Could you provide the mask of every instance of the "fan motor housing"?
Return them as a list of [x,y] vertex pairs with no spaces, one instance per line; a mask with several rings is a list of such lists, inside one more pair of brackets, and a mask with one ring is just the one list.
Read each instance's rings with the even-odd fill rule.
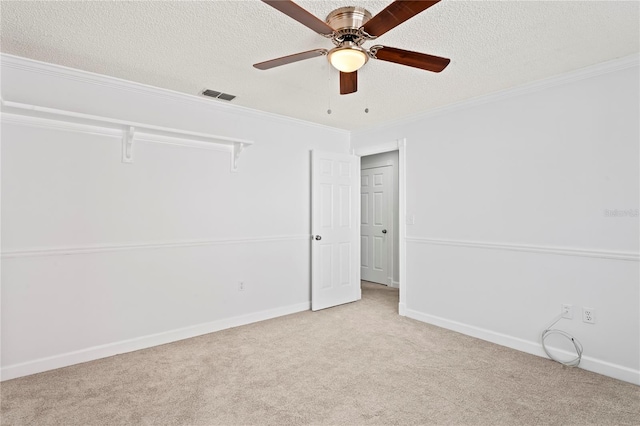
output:
[[361,45],[366,40],[358,30],[368,21],[372,18],[371,13],[362,7],[351,6],[339,8],[329,13],[326,19],[326,23],[335,30],[333,40],[334,44],[339,45],[345,41],[351,41],[357,45]]

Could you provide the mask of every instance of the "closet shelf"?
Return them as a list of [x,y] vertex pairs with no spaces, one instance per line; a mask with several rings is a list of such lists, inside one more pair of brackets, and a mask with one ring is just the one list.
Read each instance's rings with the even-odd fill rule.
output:
[[133,163],[133,145],[137,133],[158,137],[160,139],[184,140],[221,146],[231,150],[231,170],[236,172],[238,159],[243,150],[252,145],[251,141],[209,134],[153,125],[130,121],[51,108],[4,100],[0,100],[3,113],[21,115],[35,118],[55,120],[76,124],[118,130],[122,132],[122,161],[126,163]]

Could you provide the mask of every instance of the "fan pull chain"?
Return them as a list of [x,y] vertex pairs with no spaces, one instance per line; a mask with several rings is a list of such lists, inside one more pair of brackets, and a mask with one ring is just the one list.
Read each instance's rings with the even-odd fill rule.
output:
[[332,113],[331,106],[331,95],[332,91],[331,84],[331,76],[332,72],[331,67],[327,67],[328,71],[328,80],[329,90],[327,90],[328,98],[328,105],[327,114],[331,115],[330,114]]
[[368,90],[364,90],[364,94],[365,106],[364,111],[367,115],[369,113],[369,109],[368,106],[369,102],[368,95]]
[[368,98],[368,91],[365,90],[365,107],[364,111],[365,113],[369,113],[369,109],[368,106],[369,103]]

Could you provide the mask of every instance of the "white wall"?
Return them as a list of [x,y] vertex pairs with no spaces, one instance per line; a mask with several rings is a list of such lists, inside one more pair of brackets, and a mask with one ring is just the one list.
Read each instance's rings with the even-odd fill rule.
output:
[[[238,173],[230,173],[228,152],[136,141],[133,164],[122,164],[120,137],[103,133],[81,132],[42,121],[37,126],[5,121],[2,125],[2,378],[10,378],[309,308],[309,150],[315,148],[347,153],[349,133],[89,74],[2,56],[2,99],[252,140],[256,143],[241,156]],[[407,139],[407,209],[416,224],[407,226],[406,311],[412,317],[540,355],[539,332],[565,302],[574,304],[575,319],[558,324],[585,344],[583,367],[640,384],[640,300],[638,260],[638,217],[605,217],[605,209],[638,209],[639,107],[637,59],[564,78],[553,84],[506,95],[351,135],[353,147],[372,146],[403,138]],[[592,326],[579,321],[581,305],[596,309],[598,323]],[[240,279],[247,284],[244,293],[236,288]]]
[[393,193],[392,197],[393,209],[393,222],[392,235],[393,243],[389,254],[391,269],[392,286],[399,286],[399,240],[398,236],[399,228],[398,208],[399,202],[399,192],[398,188],[399,176],[399,160],[398,151],[390,151],[377,154],[369,155],[361,157],[361,169],[376,167],[383,165],[390,165],[392,169],[393,182],[392,183]]
[[[557,326],[573,334],[585,347],[581,367],[640,384],[640,280],[638,260],[639,236],[639,70],[636,56],[418,117],[352,135],[352,147],[356,149],[406,138],[407,215],[415,215],[415,225],[407,225],[406,308],[409,316],[542,356],[539,335],[545,325],[559,312],[561,303],[574,304],[574,320],[562,320]],[[581,322],[583,305],[597,310],[597,323],[592,325]],[[608,217],[605,210],[630,210],[631,216]]]
[[[310,296],[310,149],[347,152],[349,139],[347,132],[221,104],[217,101],[196,98],[59,67],[2,56],[2,99],[254,141],[254,145],[241,154],[238,173],[230,173],[230,153],[188,146],[178,146],[135,140],[133,164],[122,163],[120,133],[81,128],[44,120],[28,121],[3,114],[2,135],[2,375],[5,379],[135,349],[309,308]],[[238,292],[238,281],[245,281],[246,290]]]

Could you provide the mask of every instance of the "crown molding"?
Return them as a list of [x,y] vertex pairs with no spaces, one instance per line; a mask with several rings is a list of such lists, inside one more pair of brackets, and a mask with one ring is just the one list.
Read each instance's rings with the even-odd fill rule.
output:
[[268,112],[232,104],[224,104],[197,96],[122,79],[91,72],[4,53],[0,53],[0,64],[4,67],[61,78],[82,83],[105,87],[110,89],[130,92],[150,96],[172,102],[179,102],[191,105],[195,105],[222,112],[245,116],[253,116],[257,118],[266,118],[290,124],[295,124],[324,129],[345,135],[351,135],[348,130],[338,128]]
[[605,62],[501,91],[480,96],[393,120],[383,122],[373,126],[351,131],[237,105],[214,103],[210,100],[192,95],[95,73],[4,53],[0,53],[0,63],[5,67],[52,76],[113,89],[141,94],[170,101],[202,106],[209,109],[239,115],[267,118],[285,123],[303,125],[328,130],[345,135],[373,133],[388,127],[409,124],[448,113],[539,91],[569,83],[638,66],[640,65],[640,54],[635,54]]
[[351,134],[366,134],[378,132],[383,129],[395,126],[407,125],[427,119],[489,103],[538,92],[547,89],[618,71],[640,66],[640,54],[633,54],[628,56],[597,64],[576,70],[496,92],[483,95],[433,109],[410,115],[394,120],[387,121],[365,129],[355,130]]

